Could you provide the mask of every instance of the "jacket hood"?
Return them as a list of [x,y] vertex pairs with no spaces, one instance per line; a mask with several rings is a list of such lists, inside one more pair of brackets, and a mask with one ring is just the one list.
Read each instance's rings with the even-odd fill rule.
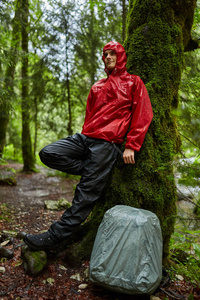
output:
[[[119,74],[121,73],[125,71],[126,71],[126,67],[127,59],[126,53],[124,48],[120,43],[111,41],[105,45],[103,49],[103,54],[102,58],[105,64],[105,59],[104,52],[107,50],[113,50],[116,52],[117,56],[117,60],[115,68],[112,71],[112,73],[120,75]],[[105,66],[105,71],[109,76],[110,72]]]

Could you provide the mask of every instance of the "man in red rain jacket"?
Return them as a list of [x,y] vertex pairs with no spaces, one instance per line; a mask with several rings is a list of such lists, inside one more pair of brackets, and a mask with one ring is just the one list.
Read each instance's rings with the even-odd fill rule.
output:
[[119,148],[126,136],[125,150],[123,153],[123,159],[126,164],[135,164],[134,152],[140,149],[153,116],[151,105],[145,85],[139,77],[134,75],[130,75],[126,70],[126,54],[122,45],[116,42],[110,42],[103,48],[103,60],[105,64],[105,71],[107,74],[107,78],[102,79],[92,86],[88,98],[87,103],[85,120],[81,134],[78,133],[58,141],[47,146],[40,151],[40,157],[43,163],[52,168],[68,173],[81,175],[80,181],[76,188],[72,206],[65,211],[59,221],[53,223],[50,227],[48,231],[37,235],[32,235],[26,234],[24,238],[25,243],[33,250],[37,250],[54,249],[64,240],[70,236],[74,229],[82,223],[87,217],[91,211],[95,203],[100,197],[119,153]]

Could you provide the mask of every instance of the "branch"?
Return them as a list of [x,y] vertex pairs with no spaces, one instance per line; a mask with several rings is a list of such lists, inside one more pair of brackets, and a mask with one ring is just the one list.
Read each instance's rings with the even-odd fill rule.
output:
[[[181,190],[177,188],[177,189],[179,192],[186,200],[187,201],[191,203],[199,208],[200,208],[200,205],[197,204],[191,200],[180,191]],[[193,196],[195,199],[196,199],[192,193],[190,192]]]
[[178,133],[182,136],[192,144],[199,149],[200,149],[200,146],[195,144],[195,143],[188,138],[184,135],[182,133]]
[[200,220],[200,218],[196,217],[198,218],[186,218],[178,216],[177,215],[177,219],[181,220],[188,221]]

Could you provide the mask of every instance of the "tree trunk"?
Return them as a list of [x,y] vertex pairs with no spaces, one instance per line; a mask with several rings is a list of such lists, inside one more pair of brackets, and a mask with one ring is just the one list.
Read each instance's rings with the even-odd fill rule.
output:
[[31,139],[30,130],[29,125],[30,127],[30,115],[29,111],[30,105],[28,97],[28,17],[29,13],[28,8],[28,0],[22,0],[22,52],[23,50],[22,59],[22,149],[23,159],[24,165],[23,170],[27,172],[35,170],[34,169],[34,156],[33,158]]
[[124,43],[126,36],[126,0],[121,0],[122,4],[122,40]]
[[67,94],[68,112],[68,124],[67,128],[69,136],[70,134],[71,136],[73,132],[72,127],[72,120],[71,103],[70,87],[69,70],[68,53],[68,34],[69,36],[68,27],[68,22],[65,18],[64,22],[65,26],[65,32],[66,44],[65,51],[66,69],[66,80]]
[[8,109],[3,108],[1,112],[0,113],[0,158],[2,158],[4,148],[6,140],[6,136],[7,126],[9,120],[9,116]]
[[169,251],[169,243],[172,232],[173,234],[176,215],[176,201],[177,197],[172,165],[173,159],[179,148],[180,144],[180,139],[177,130],[176,121],[172,112],[178,105],[178,92],[183,64],[183,56],[184,50],[191,39],[190,31],[192,26],[195,4],[195,0],[186,1],[162,0],[147,0],[143,1],[135,0],[130,0],[129,7],[127,29],[127,36],[125,42],[125,47],[128,57],[127,67],[129,72],[140,76],[146,85],[152,104],[154,113],[154,117],[140,152],[136,154],[136,161],[135,165],[124,165],[121,159],[119,159],[113,171],[111,182],[109,183],[101,201],[97,203],[93,211],[90,222],[90,228],[88,233],[79,245],[74,248],[83,258],[89,257],[97,229],[106,210],[115,205],[121,204],[149,210],[155,213],[158,217],[161,224],[163,236],[163,258],[167,258]]
[[20,0],[16,1],[15,11],[15,15],[12,22],[13,26],[12,33],[12,39],[11,44],[10,55],[11,59],[7,67],[5,74],[4,86],[4,90],[6,90],[6,95],[5,100],[3,104],[0,109],[0,125],[1,123],[0,130],[0,157],[2,157],[4,148],[6,141],[6,137],[7,127],[9,120],[9,113],[11,105],[11,101],[13,97],[13,93],[14,79],[15,70],[18,58],[18,54],[17,54],[19,46],[20,38]]
[[34,142],[33,151],[34,161],[36,158],[36,151],[37,145],[38,129],[38,103],[37,98],[35,95],[34,100],[35,113],[34,118]]
[[91,67],[90,74],[90,78],[91,86],[95,83],[96,65],[96,46],[94,42],[95,40],[94,23],[94,17],[95,19],[94,12],[94,5],[93,1],[90,1],[90,12],[91,20],[89,24],[89,30],[91,38],[90,51],[91,51],[90,56],[90,69]]

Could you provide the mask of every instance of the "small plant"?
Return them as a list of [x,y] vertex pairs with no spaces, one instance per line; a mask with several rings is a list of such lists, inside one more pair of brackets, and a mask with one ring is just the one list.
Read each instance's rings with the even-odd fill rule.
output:
[[12,212],[12,207],[9,207],[7,203],[4,203],[0,205],[0,220],[5,220],[9,222],[11,221],[11,217],[10,217],[13,211]]
[[200,264],[200,243],[199,238],[200,230],[191,231],[183,228],[181,232],[176,232],[172,235],[170,245],[171,258],[176,264],[171,268],[171,272],[180,275],[185,279],[197,284],[200,282],[200,270],[199,272]]

